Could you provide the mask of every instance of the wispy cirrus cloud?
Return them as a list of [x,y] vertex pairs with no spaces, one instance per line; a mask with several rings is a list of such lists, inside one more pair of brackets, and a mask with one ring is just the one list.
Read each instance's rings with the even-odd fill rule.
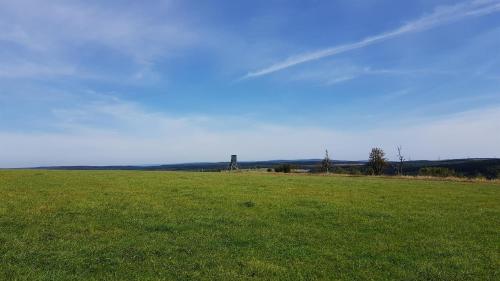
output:
[[[199,34],[194,26],[182,17],[180,9],[169,1],[155,2],[151,1],[150,5],[142,5],[134,7],[120,5],[118,9],[115,3],[107,2],[47,0],[42,2],[31,0],[21,0],[17,1],[2,1],[0,12],[0,68],[0,78],[22,78],[72,75],[79,77],[107,76],[111,73],[121,73],[139,79],[143,78],[156,62],[165,58],[174,57],[197,42]],[[110,60],[119,60],[119,67],[109,70],[113,65]],[[151,12],[154,7],[157,13]]]
[[300,54],[289,58],[285,60],[261,69],[247,73],[242,79],[257,77],[273,73],[296,65],[323,58],[347,52],[353,50],[363,48],[373,44],[385,41],[408,33],[417,32],[433,28],[437,26],[471,17],[476,17],[490,14],[500,12],[500,0],[476,0],[474,1],[466,2],[451,6],[444,6],[436,8],[433,13],[424,16],[419,19],[409,22],[394,30],[368,37],[358,42],[342,45],[332,47],[308,53]]
[[[173,7],[166,5],[162,11],[164,18],[144,15],[145,11],[137,11],[123,6],[118,11],[114,5],[103,3],[94,3],[83,1],[45,1],[42,5],[39,1],[27,0],[21,0],[2,4],[0,23],[3,31],[0,35],[0,40],[15,43],[17,47],[38,52],[43,55],[57,53],[63,51],[68,52],[81,46],[106,48],[130,56],[138,61],[147,61],[153,57],[172,52],[176,48],[192,44],[196,39],[195,31],[176,15]],[[146,5],[141,9],[147,9]]]

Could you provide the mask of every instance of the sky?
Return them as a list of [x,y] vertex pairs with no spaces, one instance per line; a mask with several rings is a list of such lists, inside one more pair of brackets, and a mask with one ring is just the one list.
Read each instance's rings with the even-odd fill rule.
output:
[[104,1],[0,0],[0,168],[60,165],[121,165],[219,161],[229,161],[230,154],[238,154],[239,161],[322,158],[326,148],[334,160],[365,160],[372,147],[382,147],[390,160],[396,158],[396,146],[401,145],[407,160],[485,157],[500,157],[500,0],[416,0],[412,1],[384,0],[316,0],[192,1],[188,0]]

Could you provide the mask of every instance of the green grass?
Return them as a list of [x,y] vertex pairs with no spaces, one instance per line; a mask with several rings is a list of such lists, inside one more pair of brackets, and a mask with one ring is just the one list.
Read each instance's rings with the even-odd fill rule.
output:
[[496,183],[481,183],[360,177],[285,175],[243,173],[222,173],[83,171],[0,171],[0,280],[390,280],[500,280],[500,185]]

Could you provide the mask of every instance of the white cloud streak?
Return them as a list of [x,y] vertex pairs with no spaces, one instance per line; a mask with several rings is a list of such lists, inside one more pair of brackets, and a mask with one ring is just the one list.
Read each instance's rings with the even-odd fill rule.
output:
[[328,86],[339,84],[353,80],[363,76],[386,76],[390,75],[392,76],[399,75],[397,76],[410,75],[447,75],[447,76],[464,74],[465,75],[470,75],[470,73],[460,72],[456,70],[450,71],[430,68],[426,69],[382,69],[345,64],[331,64],[320,67],[316,67],[313,69],[304,69],[297,72],[297,74],[292,74],[288,77],[293,80],[319,82]]
[[0,65],[0,78],[17,78],[36,77],[40,78],[60,76],[69,76],[74,75],[77,71],[74,66],[53,64],[49,66],[48,64],[42,64],[34,62],[26,61],[20,61],[22,62],[10,63]]
[[477,0],[450,6],[438,7],[434,12],[417,20],[409,22],[394,30],[369,37],[358,42],[332,47],[317,51],[294,56],[265,68],[256,71],[250,72],[240,79],[257,77],[273,73],[296,65],[347,52],[353,50],[363,48],[373,44],[381,42],[409,33],[423,31],[437,26],[471,17],[476,17],[490,14],[500,12],[500,1],[496,0]]

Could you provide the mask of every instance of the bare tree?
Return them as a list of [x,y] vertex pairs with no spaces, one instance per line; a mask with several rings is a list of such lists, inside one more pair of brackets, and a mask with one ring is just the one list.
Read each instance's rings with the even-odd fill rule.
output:
[[397,172],[399,176],[403,175],[403,173],[404,161],[406,160],[402,153],[402,147],[403,146],[399,145],[397,147],[397,155],[399,162],[397,168]]
[[385,157],[385,153],[382,149],[378,148],[372,148],[372,149],[369,156],[369,160],[368,164],[371,170],[372,174],[376,175],[380,175],[382,174],[384,169],[387,165],[387,162]]
[[321,163],[321,169],[327,173],[329,173],[331,169],[332,165],[329,155],[328,150],[325,151],[325,156]]

